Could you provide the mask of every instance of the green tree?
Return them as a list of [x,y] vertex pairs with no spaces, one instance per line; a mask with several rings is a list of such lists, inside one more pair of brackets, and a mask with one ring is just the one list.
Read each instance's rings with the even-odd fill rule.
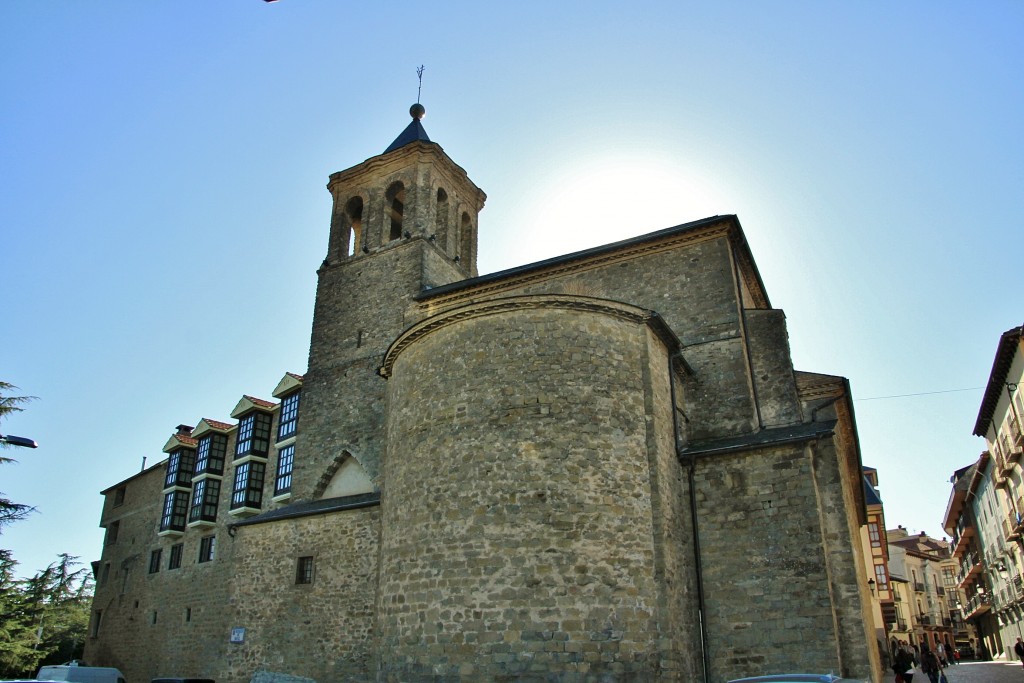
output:
[[88,626],[92,596],[92,581],[88,570],[80,567],[77,558],[62,553],[58,560],[25,582],[25,599],[30,604],[32,617],[37,623],[37,642],[36,651],[41,655],[37,665],[59,663],[81,658]]
[[[13,391],[17,390],[16,386],[6,382],[0,381],[0,422],[11,414],[25,410],[23,406],[35,398],[31,396],[20,396],[12,395]],[[0,491],[0,532],[6,524],[23,519],[34,510],[33,506],[14,502],[8,499]],[[13,462],[12,458],[0,456],[0,464],[5,464]],[[0,442],[0,448],[9,448],[11,444]]]
[[15,578],[14,571],[16,564],[9,551],[0,550],[0,656],[0,677],[16,677],[33,675],[42,665],[64,663],[72,659],[81,659],[88,627],[92,594],[92,582],[87,569],[79,567],[78,559],[63,553],[59,559],[29,579],[20,580]]
[[[92,594],[92,581],[87,569],[81,568],[77,558],[65,554],[29,579],[17,579],[15,572],[17,564],[10,550],[0,549],[0,678],[33,676],[40,665],[63,662],[81,657],[87,632]],[[12,395],[17,387],[0,380],[0,420],[21,409],[35,397]],[[0,530],[6,524],[23,519],[34,509],[30,506],[11,501],[0,494]],[[0,456],[0,465],[12,462],[12,458]],[[0,448],[11,445],[0,442]]]
[[22,583],[15,576],[14,570],[17,564],[9,550],[0,550],[0,676],[7,678],[35,674],[33,667],[38,660],[37,653],[34,649],[35,643],[35,631],[29,607],[26,601]]

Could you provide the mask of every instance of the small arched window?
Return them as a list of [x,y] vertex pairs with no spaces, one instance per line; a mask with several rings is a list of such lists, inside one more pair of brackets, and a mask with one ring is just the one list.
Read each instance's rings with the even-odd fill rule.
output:
[[405,198],[405,190],[404,185],[400,182],[395,182],[388,189],[386,193],[386,207],[390,222],[389,236],[389,240],[395,240],[401,238],[403,233],[403,222]]
[[345,252],[347,256],[355,255],[357,247],[362,243],[362,226],[363,202],[361,197],[356,196],[351,198],[345,206],[346,228],[347,233],[346,237]]
[[448,196],[443,188],[438,188],[436,196],[436,200],[435,227],[434,232],[437,242],[442,248],[446,248],[447,241],[449,205]]
[[469,268],[473,261],[474,255],[472,252],[474,246],[472,221],[468,213],[462,212],[460,223],[458,254],[464,267]]

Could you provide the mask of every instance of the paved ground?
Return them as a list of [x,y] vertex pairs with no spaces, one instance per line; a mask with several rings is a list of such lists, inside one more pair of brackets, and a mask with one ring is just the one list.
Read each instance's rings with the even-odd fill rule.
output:
[[[945,671],[949,683],[1024,683],[1024,669],[1020,662],[966,662],[958,665],[946,667]],[[913,683],[929,683],[928,677],[918,671],[913,678]],[[894,683],[894,675],[890,670],[882,683]]]

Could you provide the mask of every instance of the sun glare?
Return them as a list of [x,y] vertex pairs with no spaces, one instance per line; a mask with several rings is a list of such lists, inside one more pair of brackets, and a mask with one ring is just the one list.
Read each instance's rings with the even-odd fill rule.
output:
[[549,172],[538,184],[543,183],[541,194],[531,208],[530,218],[519,224],[532,249],[535,260],[617,241],[717,214],[730,213],[727,200],[699,173],[667,160],[620,155],[597,157],[582,163],[578,159],[572,164]]

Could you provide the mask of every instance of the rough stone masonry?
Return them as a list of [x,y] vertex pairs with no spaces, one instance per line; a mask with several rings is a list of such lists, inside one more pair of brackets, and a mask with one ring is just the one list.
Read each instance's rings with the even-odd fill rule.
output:
[[[417,117],[386,152],[330,177],[333,208],[326,257],[320,268],[307,373],[286,376],[273,395],[282,400],[301,390],[297,435],[280,437],[282,404],[245,398],[232,413],[238,423],[204,420],[175,434],[164,448],[170,459],[108,488],[101,523],[107,529],[86,656],[90,663],[120,667],[133,683],[157,676],[200,676],[233,683],[279,674],[321,681],[545,681],[586,682],[723,681],[743,676],[800,669],[873,679],[881,673],[865,618],[864,572],[859,536],[864,517],[861,466],[846,380],[793,369],[783,312],[772,308],[736,216],[718,216],[485,276],[476,273],[478,218],[486,196],[424,131]],[[213,434],[227,438],[223,470],[205,469],[168,486],[168,473]],[[246,421],[254,412],[271,417],[266,447],[253,449]],[[215,481],[219,496],[195,502]]]

